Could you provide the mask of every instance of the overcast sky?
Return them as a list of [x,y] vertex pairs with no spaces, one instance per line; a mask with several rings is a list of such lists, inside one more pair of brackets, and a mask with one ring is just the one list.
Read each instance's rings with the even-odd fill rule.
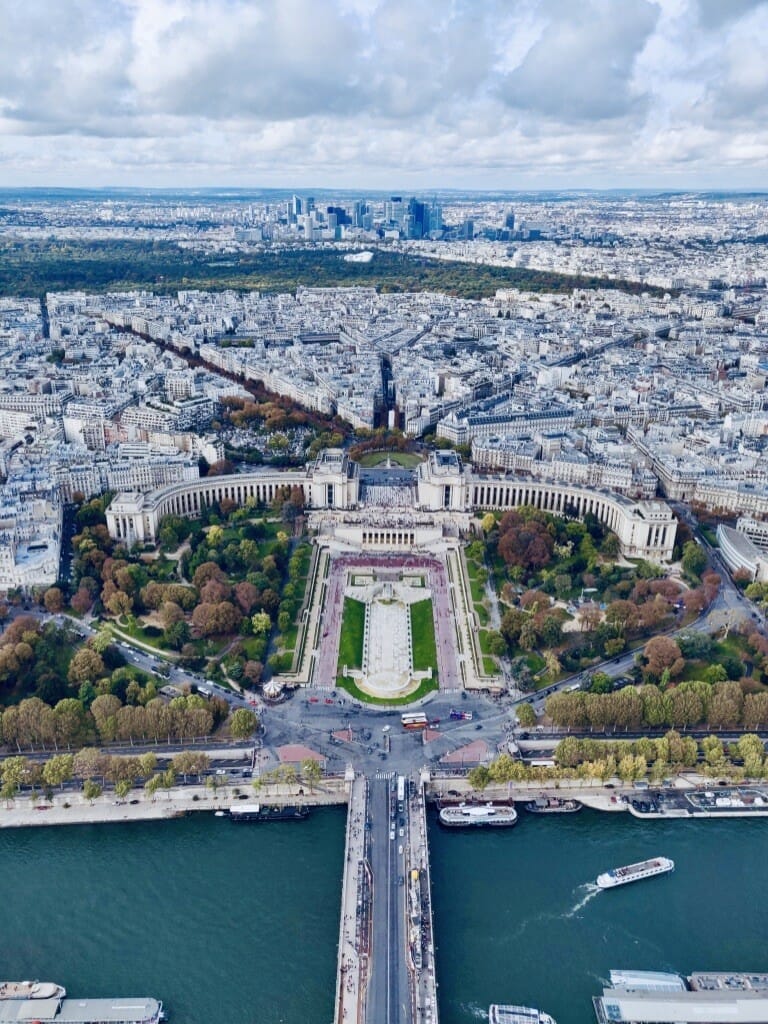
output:
[[768,0],[0,0],[0,185],[268,186],[389,188],[728,187],[768,188]]

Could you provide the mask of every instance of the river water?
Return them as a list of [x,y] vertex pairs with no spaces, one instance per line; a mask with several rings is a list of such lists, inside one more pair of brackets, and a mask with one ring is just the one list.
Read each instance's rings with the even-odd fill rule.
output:
[[[768,971],[768,820],[639,821],[626,814],[605,814],[584,810],[576,814],[532,816],[521,811],[517,827],[504,831],[452,832],[434,827],[430,836],[441,1024],[463,1024],[483,1019],[491,1002],[524,1003],[550,1012],[560,1024],[594,1024],[591,999],[607,981],[612,967],[687,972],[699,969]],[[599,872],[655,855],[674,858],[676,871],[606,892],[592,885]]]
[[[73,996],[153,995],[165,1001],[176,1024],[329,1024],[332,1019],[345,812],[334,808],[315,811],[307,822],[238,827],[202,813],[174,822],[0,830],[0,978],[35,978],[63,982]],[[489,1002],[523,1002],[547,1010],[562,1024],[592,1024],[591,1001],[612,968],[768,970],[768,821],[641,822],[624,815],[585,811],[575,815],[521,816],[514,830],[462,832],[430,829],[441,1024],[465,1024],[484,1019]],[[656,854],[673,857],[677,872],[605,893],[591,886],[598,872]]]

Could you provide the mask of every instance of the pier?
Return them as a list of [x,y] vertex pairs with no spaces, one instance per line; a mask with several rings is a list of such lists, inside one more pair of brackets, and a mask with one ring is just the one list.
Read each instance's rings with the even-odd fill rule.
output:
[[425,794],[423,782],[380,772],[374,780],[355,775],[350,792],[343,880],[334,1024],[437,1024],[438,1019]]

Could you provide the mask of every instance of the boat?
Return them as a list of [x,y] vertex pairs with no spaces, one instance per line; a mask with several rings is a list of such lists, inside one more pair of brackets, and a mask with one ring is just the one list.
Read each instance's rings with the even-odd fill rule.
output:
[[17,999],[21,1000],[63,998],[67,995],[64,986],[49,982],[28,981],[18,982],[0,982],[0,1000]]
[[510,827],[516,824],[518,815],[513,806],[509,805],[495,805],[489,802],[483,805],[462,803],[458,805],[444,806],[439,813],[439,822],[448,827]]
[[18,982],[0,982],[0,1021],[24,1021],[51,1024],[102,1024],[107,1021],[111,1024],[157,1024],[166,1019],[162,1002],[151,997],[127,998],[67,998],[64,987],[52,982],[22,981]]
[[309,815],[309,811],[306,807],[294,805],[265,805],[257,803],[237,805],[230,807],[228,816],[230,821],[239,822],[263,822],[293,820],[305,820]]
[[543,797],[524,804],[525,810],[530,813],[538,814],[557,813],[574,813],[582,810],[583,804],[576,800],[572,799],[564,799],[556,797]]
[[615,887],[646,878],[673,871],[675,866],[673,860],[665,857],[657,857],[637,863],[617,868],[599,875],[596,880],[596,884],[599,888],[604,889]]
[[523,1006],[502,1004],[492,1004],[489,1008],[489,1024],[557,1024],[551,1016],[535,1008]]

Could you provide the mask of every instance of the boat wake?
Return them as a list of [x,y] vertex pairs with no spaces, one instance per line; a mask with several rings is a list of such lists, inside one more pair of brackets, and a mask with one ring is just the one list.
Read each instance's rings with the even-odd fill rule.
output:
[[467,1012],[473,1019],[482,1020],[487,1022],[488,1018],[488,1013],[487,1008],[484,1008],[474,1003],[467,1004],[462,1004],[461,1009]]
[[572,918],[581,910],[596,896],[600,893],[601,889],[594,883],[587,883],[579,887],[578,891],[582,891],[583,895],[569,911],[562,916],[566,919]]

